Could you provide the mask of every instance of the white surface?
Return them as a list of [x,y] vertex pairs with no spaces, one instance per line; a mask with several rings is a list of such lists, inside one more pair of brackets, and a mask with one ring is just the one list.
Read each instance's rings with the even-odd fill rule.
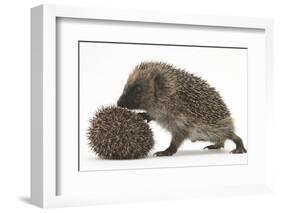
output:
[[[3,101],[0,106],[1,122],[1,136],[2,146],[0,158],[2,171],[0,184],[1,188],[0,197],[2,202],[0,208],[2,212],[15,212],[19,210],[22,212],[41,212],[41,210],[29,204],[29,193],[30,185],[29,181],[30,175],[30,136],[29,129],[30,118],[29,105],[30,98],[29,91],[30,87],[29,64],[29,28],[30,24],[29,8],[41,3],[41,1],[32,0],[24,1],[3,1],[1,9],[1,26],[9,31],[4,31],[0,35],[2,41],[3,41],[0,53],[2,58],[6,59],[1,61],[2,68],[0,81],[1,95]],[[183,212],[189,211],[196,212],[208,212],[212,211],[221,212],[237,212],[242,210],[246,212],[254,211],[263,212],[276,212],[280,211],[280,183],[281,175],[279,167],[280,157],[279,152],[281,144],[277,141],[273,143],[272,167],[274,172],[275,194],[263,196],[250,196],[203,199],[204,198],[178,201],[168,201],[149,203],[114,205],[85,207],[75,208],[45,210],[53,212],[75,212],[79,211],[88,212],[141,212],[149,211],[172,212],[170,211]],[[157,10],[178,11],[191,13],[231,15],[266,17],[274,17],[276,22],[275,35],[276,38],[275,49],[276,56],[281,54],[281,45],[280,41],[281,35],[281,18],[279,0],[259,1],[258,5],[255,1],[247,1],[241,0],[225,1],[221,0],[207,1],[202,0],[190,1],[148,1],[144,0],[139,2],[127,1],[100,1],[90,0],[78,2],[79,4],[95,6],[108,6],[118,8],[147,9]],[[77,1],[71,1],[59,0],[55,3],[70,4],[77,4]],[[280,117],[280,109],[275,113],[275,120],[276,128]],[[280,97],[280,84],[276,84],[276,96]],[[276,72],[275,82],[281,80],[280,72]],[[281,108],[280,99],[278,99],[275,106],[276,110]],[[276,70],[281,70],[280,61],[276,60]],[[19,127],[15,135],[15,121]],[[11,52],[11,46],[17,49]],[[47,4],[53,1],[45,1]],[[8,150],[13,150],[12,154]]]
[[[186,159],[176,157],[162,158],[152,157],[148,159],[142,159],[134,161],[127,160],[119,161],[105,161],[101,160],[95,161],[97,157],[89,148],[87,136],[87,130],[89,127],[89,120],[100,107],[115,104],[122,93],[125,84],[129,74],[136,65],[143,61],[162,61],[185,69],[206,80],[219,91],[229,107],[235,122],[236,132],[244,141],[245,146],[247,147],[247,64],[247,49],[214,48],[208,47],[188,47],[122,44],[112,44],[85,42],[80,42],[80,138],[79,142],[80,146],[80,171],[122,169],[172,167],[185,166],[220,165],[247,164],[247,154],[241,155],[232,155],[228,153],[235,147],[230,141],[224,152],[218,152],[219,154],[208,155],[209,151],[201,149],[207,144],[188,144],[188,138],[178,151],[184,151],[178,154],[186,153]],[[153,132],[155,141],[155,145],[150,155],[157,151],[161,151],[167,148],[170,143],[170,134],[154,122],[150,122],[150,126]],[[183,37],[188,37],[192,39],[191,34],[195,34],[195,30],[186,29],[181,31]],[[146,28],[142,27],[139,31],[141,31],[145,34],[157,34],[156,29],[152,32],[144,32]],[[69,36],[67,28],[62,26],[62,29],[67,30],[61,34]],[[67,65],[64,71],[69,74],[70,70]],[[209,31],[205,31],[203,36],[208,36]],[[189,149],[193,157],[189,157]],[[69,59],[65,61],[69,66]],[[128,32],[131,29],[123,29]],[[65,108],[60,111],[66,111]],[[62,36],[61,40],[65,40]]]
[[[117,202],[143,200],[155,200],[173,198],[177,198],[181,195],[191,197],[200,194],[219,195],[223,192],[215,189],[222,187],[227,193],[256,193],[266,186],[266,164],[264,150],[267,146],[264,128],[265,86],[264,59],[264,30],[235,29],[234,32],[228,28],[216,28],[176,25],[170,30],[171,25],[163,25],[156,27],[156,25],[103,21],[84,21],[72,19],[58,19],[59,64],[57,68],[60,70],[58,75],[59,89],[59,110],[58,117],[60,134],[58,138],[59,150],[58,155],[59,168],[57,190],[59,196],[47,203],[48,206],[85,204],[90,203],[104,203]],[[248,121],[249,125],[248,138],[248,147],[251,151],[248,157],[248,164],[235,166],[199,167],[182,167],[187,164],[180,156],[173,158],[174,163],[167,158],[153,160],[153,164],[162,162],[169,166],[177,164],[180,168],[125,170],[82,172],[78,172],[78,147],[77,138],[78,118],[77,113],[78,109],[77,70],[78,64],[77,55],[77,40],[99,40],[144,42],[153,43],[182,43],[194,45],[221,46],[233,46],[248,47],[248,78],[249,104]],[[71,15],[70,11],[75,11],[75,15],[90,17],[90,9],[84,9],[82,14],[79,10],[63,8],[59,13],[64,16]],[[135,13],[119,13],[115,11],[112,15],[125,19],[135,15]],[[197,23],[209,23],[208,19],[198,15]],[[247,21],[250,27],[252,22],[256,28],[257,19],[243,21],[243,27]],[[166,15],[165,20],[176,19],[176,15]],[[145,16],[136,15],[139,20],[145,20]],[[133,164],[141,161],[127,161],[127,165]],[[154,13],[146,14],[154,20]],[[112,189],[110,193],[104,190],[105,188]],[[242,23],[240,18],[235,25]],[[244,185],[249,185],[250,188],[244,189]],[[119,194],[131,195],[119,197]],[[225,24],[228,18],[223,18]],[[103,15],[102,10],[97,13]],[[236,19],[230,19],[232,23]],[[195,165],[190,159],[191,165]],[[196,15],[191,18],[195,20]],[[167,193],[167,182],[169,187]],[[223,85],[224,81],[218,84]],[[95,17],[98,15],[93,13]]]

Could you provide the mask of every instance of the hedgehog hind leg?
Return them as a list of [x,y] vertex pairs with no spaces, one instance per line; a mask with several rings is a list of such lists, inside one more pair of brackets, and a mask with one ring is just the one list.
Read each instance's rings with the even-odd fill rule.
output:
[[242,139],[233,132],[232,133],[229,138],[230,139],[235,143],[236,147],[235,149],[231,151],[231,153],[236,154],[248,153],[247,152],[247,151],[245,147],[244,146]]

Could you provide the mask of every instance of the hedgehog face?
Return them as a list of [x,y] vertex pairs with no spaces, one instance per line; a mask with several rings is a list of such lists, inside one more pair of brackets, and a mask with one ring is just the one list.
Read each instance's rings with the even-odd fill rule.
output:
[[150,82],[139,81],[137,81],[132,84],[127,84],[124,89],[124,90],[117,103],[118,106],[123,107],[130,109],[138,109],[147,110],[148,104],[149,106],[150,94],[149,96],[151,89],[149,83]]
[[167,93],[163,90],[165,90],[165,81],[163,77],[157,69],[153,67],[151,68],[144,63],[142,63],[136,67],[131,74],[130,74],[122,94],[119,99],[117,103],[118,106],[123,107],[130,109],[139,109],[149,111],[157,101],[161,95]]

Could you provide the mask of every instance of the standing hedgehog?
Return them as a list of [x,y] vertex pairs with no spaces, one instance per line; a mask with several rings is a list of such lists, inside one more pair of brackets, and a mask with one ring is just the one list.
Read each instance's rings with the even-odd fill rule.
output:
[[174,66],[160,62],[143,62],[134,68],[133,72],[130,74],[122,94],[117,102],[118,106],[130,109],[141,109],[146,111],[143,115],[148,121],[153,120],[157,122],[171,133],[172,137],[170,145],[166,150],[154,153],[157,156],[170,156],[176,153],[183,141],[188,137],[192,142],[201,141],[208,141],[214,144],[207,146],[203,149],[218,149],[223,148],[226,139],[230,139],[235,143],[236,147],[231,153],[245,153],[247,152],[240,137],[235,134],[233,121],[230,112],[219,93],[204,80],[184,70],[175,68]]

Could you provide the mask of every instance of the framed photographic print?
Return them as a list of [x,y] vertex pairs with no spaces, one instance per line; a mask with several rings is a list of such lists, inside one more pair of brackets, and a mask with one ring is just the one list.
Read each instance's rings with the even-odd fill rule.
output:
[[136,202],[146,200],[159,200],[206,196],[236,195],[270,192],[269,145],[274,134],[272,130],[273,78],[273,22],[269,19],[205,16],[200,16],[181,14],[166,14],[137,11],[106,10],[78,7],[43,5],[31,9],[32,98],[31,191],[32,203],[41,207],[49,207],[83,205],[120,202]]

